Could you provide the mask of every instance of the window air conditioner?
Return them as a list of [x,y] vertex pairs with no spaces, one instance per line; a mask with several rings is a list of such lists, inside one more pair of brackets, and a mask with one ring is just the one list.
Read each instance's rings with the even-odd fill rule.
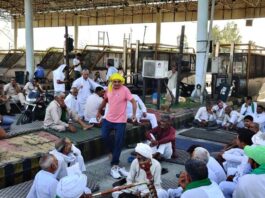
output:
[[112,66],[116,67],[114,68],[119,68],[119,62],[120,62],[119,58],[107,58],[107,65]]
[[168,61],[154,60],[144,60],[143,63],[142,76],[148,78],[167,78],[168,66]]

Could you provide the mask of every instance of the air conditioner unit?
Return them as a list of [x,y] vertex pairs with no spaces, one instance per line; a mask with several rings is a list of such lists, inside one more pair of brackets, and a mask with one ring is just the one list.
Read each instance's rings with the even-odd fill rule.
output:
[[116,67],[114,68],[119,68],[119,64],[120,62],[119,58],[109,58],[111,57],[107,58],[107,62],[106,60],[107,64],[107,65],[112,66]]
[[168,66],[168,61],[154,60],[144,60],[143,63],[142,76],[148,78],[167,78]]

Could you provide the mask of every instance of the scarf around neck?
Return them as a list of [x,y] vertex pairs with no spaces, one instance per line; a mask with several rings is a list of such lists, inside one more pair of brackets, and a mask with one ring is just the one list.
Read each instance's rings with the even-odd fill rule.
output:
[[184,191],[184,192],[188,190],[189,190],[203,186],[208,186],[212,184],[210,180],[208,179],[210,178],[206,178],[206,179],[199,180],[191,182],[188,184],[187,185]]
[[261,165],[257,168],[252,171],[251,174],[256,174],[257,175],[261,174],[265,174],[265,164]]

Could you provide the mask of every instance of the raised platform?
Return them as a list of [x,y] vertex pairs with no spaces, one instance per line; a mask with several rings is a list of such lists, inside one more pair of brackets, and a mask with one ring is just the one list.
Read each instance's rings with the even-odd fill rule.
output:
[[[38,161],[41,154],[46,153],[54,148],[54,141],[61,137],[69,137],[72,141],[81,151],[85,161],[91,160],[101,156],[106,153],[104,144],[101,135],[100,128],[96,128],[86,131],[79,129],[77,133],[73,134],[68,132],[60,133],[52,131],[38,130],[28,130],[21,124],[20,129],[22,130],[13,135],[18,137],[12,137],[5,140],[0,140],[0,148],[7,148],[4,150],[0,149],[0,188],[2,188],[20,183],[34,178],[35,175],[39,169]],[[145,124],[136,126],[128,123],[126,129],[125,142],[125,146],[139,142],[144,139],[144,132],[151,127],[149,124]],[[181,112],[169,114],[173,120],[173,125],[177,128],[186,121],[193,118],[193,111]],[[8,153],[10,157],[4,158]]]

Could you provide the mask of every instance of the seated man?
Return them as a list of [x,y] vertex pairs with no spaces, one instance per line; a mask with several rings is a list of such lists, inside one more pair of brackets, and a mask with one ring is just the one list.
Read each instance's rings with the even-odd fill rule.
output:
[[76,87],[72,87],[69,94],[67,96],[64,101],[66,106],[67,106],[67,108],[71,110],[71,111],[76,113],[77,115],[78,113],[79,106],[77,101],[78,89]]
[[[135,94],[132,94],[132,95],[135,100],[137,104],[137,108],[136,113],[137,122],[140,123],[140,120],[149,120],[151,124],[151,127],[154,128],[158,126],[157,121],[155,114],[149,113],[147,113],[147,110],[145,105],[139,96]],[[128,119],[131,119],[133,114],[133,110],[132,105],[130,102],[127,102],[127,107],[126,112],[127,110],[127,115]]]
[[150,141],[150,145],[152,148],[153,157],[159,160],[162,158],[169,159],[174,155],[175,155],[174,151],[175,151],[176,130],[171,125],[171,123],[170,116],[166,115],[162,116],[159,124],[159,126],[151,130],[146,133],[146,139]]
[[208,103],[207,102],[206,107],[200,107],[197,112],[196,114],[193,122],[195,126],[202,127],[211,127],[216,125],[216,120],[215,122],[214,116],[212,110],[212,104]]
[[247,96],[249,97],[246,97],[245,103],[241,106],[240,114],[244,116],[249,115],[255,115],[257,111],[257,103],[252,101],[252,97],[251,96]]
[[218,184],[221,182],[226,180],[226,175],[224,170],[220,164],[212,157],[211,157],[209,153],[206,149],[201,147],[196,147],[198,148],[195,148],[192,154],[192,159],[198,159],[203,161],[206,163],[208,170],[208,178]]
[[235,189],[233,194],[233,198],[263,198],[265,194],[265,168],[264,170],[265,164],[265,147],[263,146],[247,146],[244,148],[244,152],[249,159],[249,162],[253,170],[252,170],[251,174],[247,174],[241,177]]
[[260,128],[258,123],[253,122],[253,123],[250,124],[249,129],[250,130],[254,132],[255,134],[253,135],[251,141],[252,139],[253,145],[260,145],[265,146],[265,133],[260,131]]
[[248,115],[244,117],[244,128],[250,129],[249,128],[250,126],[253,122],[253,117],[250,115]]
[[103,100],[103,98],[105,91],[103,88],[98,86],[97,88],[96,86],[95,92],[89,96],[88,97],[86,101],[85,109],[84,113],[84,117],[85,121],[87,121],[91,123],[97,123],[96,116],[99,108]]
[[258,105],[257,108],[257,112],[255,116],[254,117],[254,122],[258,123],[260,127],[260,131],[263,132],[265,132],[265,116],[264,107],[260,105]]
[[242,115],[238,112],[234,110],[233,111],[231,106],[227,106],[225,109],[225,117],[223,121],[222,126],[223,127],[227,130],[229,129],[230,130],[238,128],[242,128],[244,127],[244,123],[243,122],[244,116]]
[[27,82],[23,89],[26,95],[26,96],[30,97],[30,95],[28,95],[32,92],[39,93],[44,93],[44,91],[41,86],[38,79],[37,78],[33,78],[35,79],[32,79],[32,81]]
[[48,198],[55,197],[56,195],[56,191],[58,182],[54,174],[56,171],[58,167],[58,162],[56,158],[51,154],[46,154],[40,158],[39,164],[42,170],[39,171],[36,175],[34,181],[28,194],[26,198]]
[[10,102],[19,102],[22,104],[20,105],[25,105],[25,97],[21,91],[20,85],[17,83],[16,82],[15,78],[11,78],[11,82],[5,85],[4,88],[4,96],[5,94],[8,99],[8,102],[5,103],[7,112],[9,114],[11,110]]
[[49,152],[54,155],[58,161],[58,168],[56,172],[55,171],[56,178],[60,179],[65,176],[67,176],[69,171],[70,171],[69,168],[70,167],[75,165],[77,169],[76,172],[76,173],[80,173],[86,171],[86,166],[85,168],[84,160],[81,154],[81,151],[71,143],[70,139],[66,138],[61,138],[55,145],[55,149]]
[[225,107],[227,106],[222,100],[218,100],[216,106],[215,104],[212,108],[212,111],[216,120],[216,123],[219,125],[221,125],[224,119],[225,113]]
[[62,92],[56,92],[54,98],[54,100],[50,103],[46,109],[45,117],[44,122],[44,127],[56,130],[60,132],[64,131],[67,129],[71,131],[69,132],[76,132],[76,129],[70,121],[72,119],[76,121],[82,126],[84,130],[86,130],[93,127],[93,125],[88,125],[83,122],[76,113],[72,112],[71,110],[67,108],[64,102],[65,96],[66,95]]
[[90,189],[86,187],[87,185],[87,176],[83,174],[75,174],[64,177],[60,180],[57,186],[56,197],[54,198],[92,198],[91,191]]
[[180,186],[178,189],[170,189],[168,190],[170,198],[171,197],[192,198],[224,198],[224,196],[218,185],[214,182],[213,182],[208,179],[208,170],[206,165],[203,161],[196,159],[190,159],[186,161],[185,166],[185,171],[180,174],[178,182]]
[[[153,184],[155,189],[151,189],[156,191],[157,195],[157,197],[162,198],[168,198],[168,194],[167,193],[161,186],[161,168],[160,163],[156,160],[152,158],[152,152],[151,148],[147,144],[139,143],[138,143],[135,149],[136,155],[136,159],[134,159],[131,165],[130,169],[129,174],[127,177],[127,184],[146,182],[149,183],[150,180],[153,180]],[[147,185],[144,184],[130,189],[131,194],[135,194],[140,193],[143,197],[148,195],[150,192],[150,190]],[[119,191],[112,194],[113,197],[116,198],[123,192]],[[147,197],[154,197],[151,195]]]

